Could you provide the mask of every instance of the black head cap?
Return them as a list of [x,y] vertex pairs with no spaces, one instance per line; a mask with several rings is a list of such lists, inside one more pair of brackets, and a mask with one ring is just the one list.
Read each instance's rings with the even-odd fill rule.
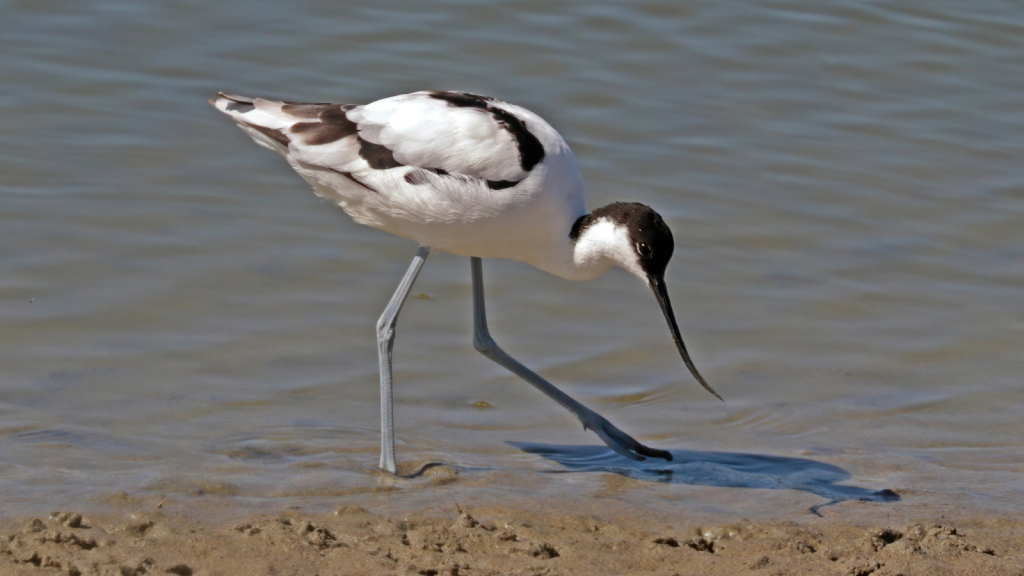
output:
[[634,249],[638,256],[641,267],[649,276],[662,277],[674,251],[674,240],[671,232],[660,215],[645,204],[616,202],[597,209],[579,219],[574,225],[569,237],[576,241],[585,229],[602,218],[626,226]]

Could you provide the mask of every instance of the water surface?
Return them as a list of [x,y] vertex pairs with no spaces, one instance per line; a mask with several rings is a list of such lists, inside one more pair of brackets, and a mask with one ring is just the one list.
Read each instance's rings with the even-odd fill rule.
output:
[[[0,27],[0,271],[0,483],[5,513],[28,513],[111,491],[223,495],[251,505],[353,498],[489,498],[512,494],[608,497],[614,459],[562,409],[472,350],[469,263],[465,258],[432,254],[401,317],[395,349],[398,455],[404,463],[442,462],[462,470],[458,481],[441,485],[406,482],[379,496],[377,365],[373,325],[416,249],[412,243],[354,223],[318,198],[280,159],[257,146],[205,102],[217,90],[300,101],[366,102],[415,89],[462,89],[504,98],[540,113],[565,136],[580,161],[591,209],[616,200],[644,201],[665,216],[677,240],[667,279],[686,341],[699,368],[728,402],[720,403],[694,383],[679,360],[650,291],[620,269],[588,283],[565,282],[513,261],[485,262],[491,332],[508,351],[642,441],[689,456],[725,453],[816,462],[837,481],[864,491],[897,490],[901,505],[951,505],[1022,514],[1024,212],[1024,12],[1015,3],[785,1],[699,2],[340,3],[57,1],[6,1]],[[663,509],[769,515],[823,503],[828,496],[766,483],[729,484],[729,468],[706,484],[638,480],[615,486],[614,498]],[[523,445],[575,446],[561,462]],[[598,459],[598,469],[571,471],[575,453]]]

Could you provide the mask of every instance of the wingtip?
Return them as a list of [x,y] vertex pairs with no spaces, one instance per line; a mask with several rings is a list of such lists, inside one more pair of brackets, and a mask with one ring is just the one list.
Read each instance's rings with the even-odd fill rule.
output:
[[217,94],[217,98],[222,98],[236,103],[243,104],[254,104],[254,99],[252,98],[226,93],[219,91]]

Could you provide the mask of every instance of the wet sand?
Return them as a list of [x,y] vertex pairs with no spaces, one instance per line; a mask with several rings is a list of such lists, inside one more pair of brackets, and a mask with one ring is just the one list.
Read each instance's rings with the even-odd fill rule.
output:
[[913,509],[894,512],[887,504],[851,501],[828,508],[821,517],[806,513],[794,520],[663,518],[651,512],[601,514],[605,504],[598,499],[514,500],[497,505],[444,503],[403,513],[341,503],[334,511],[311,512],[295,506],[272,513],[247,514],[244,507],[215,498],[189,497],[178,500],[158,495],[136,496],[119,493],[91,506],[98,512],[57,511],[42,517],[0,519],[0,575],[117,575],[170,574],[179,576],[250,575],[592,575],[784,574],[889,575],[1019,575],[1024,573],[1024,521],[985,517],[969,511]]

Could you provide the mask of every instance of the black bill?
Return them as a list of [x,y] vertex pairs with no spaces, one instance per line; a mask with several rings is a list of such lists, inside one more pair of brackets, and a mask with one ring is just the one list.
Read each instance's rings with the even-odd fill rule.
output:
[[675,343],[686,365],[691,373],[702,386],[720,400],[724,400],[705,380],[697,370],[690,357],[684,344],[675,318],[672,309],[664,278],[660,276],[649,276],[649,283],[659,303],[669,325]]

